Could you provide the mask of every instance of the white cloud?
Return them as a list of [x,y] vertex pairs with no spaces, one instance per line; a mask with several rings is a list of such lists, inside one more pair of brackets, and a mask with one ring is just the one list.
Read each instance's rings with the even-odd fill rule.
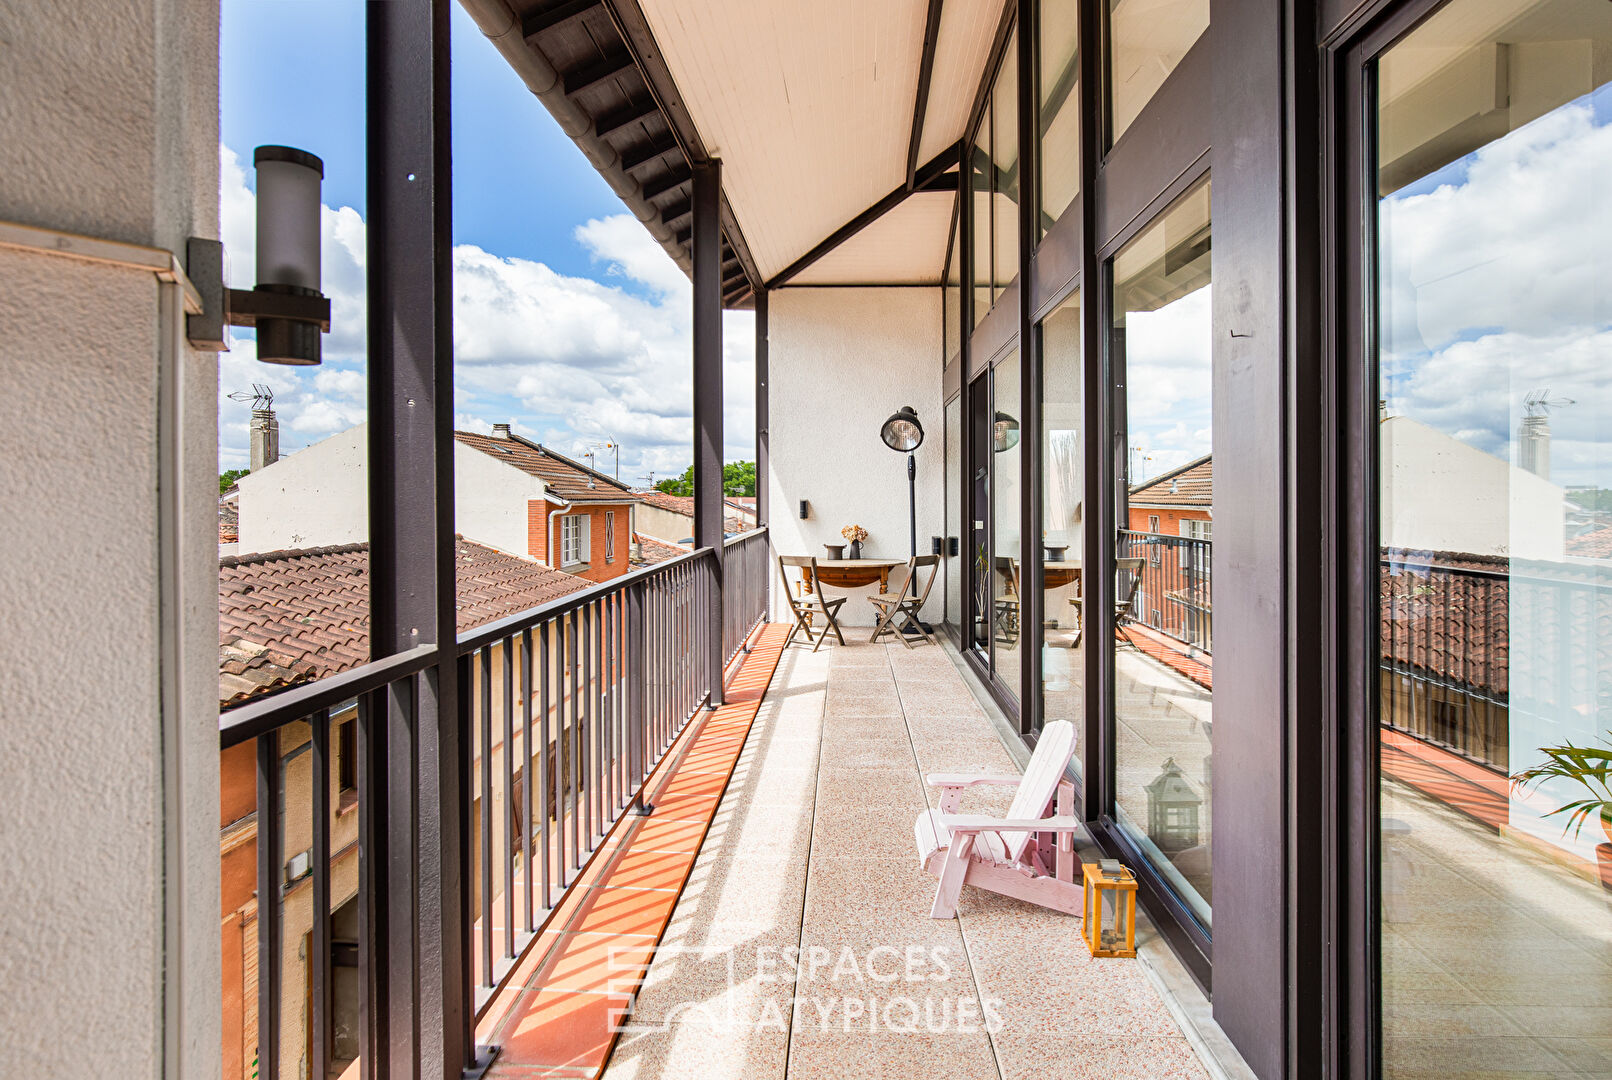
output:
[[[483,432],[496,422],[510,422],[516,431],[570,453],[607,438],[622,442],[622,477],[633,482],[653,469],[659,477],[682,471],[692,458],[691,287],[682,272],[632,216],[621,214],[584,223],[574,237],[619,284],[560,274],[539,261],[501,256],[468,244],[454,248],[456,423]],[[258,364],[250,334],[238,337],[233,351],[221,357],[220,467],[245,465],[248,405],[227,400],[227,394],[259,382],[273,386],[285,453],[363,420],[365,413],[365,223],[354,209],[325,207],[322,215],[323,285],[332,302],[332,333],[325,337],[323,367],[300,369]],[[724,317],[725,451],[730,458],[753,458],[753,315],[734,311]],[[243,165],[228,147],[221,147],[224,239],[231,258],[231,285],[242,289],[253,284],[254,201]]]
[[1515,435],[1528,393],[1549,388],[1551,397],[1575,402],[1553,412],[1552,479],[1561,484],[1612,484],[1612,446],[1604,433],[1612,418],[1612,201],[1606,197],[1607,177],[1612,176],[1612,125],[1597,125],[1593,106],[1584,100],[1557,109],[1481,148],[1449,170],[1451,180],[1426,193],[1390,196],[1379,205],[1383,256],[1381,299],[1385,396],[1393,413],[1408,415],[1505,460],[1516,461]]

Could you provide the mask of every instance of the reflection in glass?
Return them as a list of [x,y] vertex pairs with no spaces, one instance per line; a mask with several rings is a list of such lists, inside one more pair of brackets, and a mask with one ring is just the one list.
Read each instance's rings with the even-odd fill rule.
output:
[[976,327],[989,311],[992,301],[991,283],[992,279],[991,211],[990,114],[987,109],[974,138],[970,187],[972,195],[972,231],[973,322]]
[[950,554],[950,538],[966,535],[962,520],[961,400],[960,395],[947,402],[944,411],[945,494],[945,530],[942,553],[945,622],[960,633],[962,597],[963,559]]
[[956,216],[955,214],[945,281],[943,285],[943,361],[948,360],[960,351],[961,344],[960,331],[960,267],[961,253]]
[[1042,544],[1045,628],[1042,666],[1043,720],[1072,720],[1078,735],[1084,728],[1085,641],[1081,632],[1081,564],[1084,509],[1084,468],[1080,297],[1078,292],[1060,304],[1042,323],[1042,385],[1043,536]]
[[994,297],[999,296],[1018,274],[1018,234],[1019,171],[1017,94],[1017,30],[1010,37],[992,92],[993,228],[994,245],[993,266]]
[[1041,213],[1037,235],[1041,235],[1060,218],[1080,189],[1078,7],[1076,0],[1041,0],[1039,34],[1039,109]]
[[[1125,452],[1117,518],[1115,612],[1089,612],[1090,632],[1111,634],[1114,639],[1116,820],[1207,928],[1210,922],[1212,661],[1206,647],[1210,605],[1211,540],[1154,524],[1153,517],[1174,521],[1212,518],[1212,490],[1205,493],[1189,474],[1204,467],[1212,446],[1210,190],[1206,181],[1183,196],[1117,254],[1112,264],[1113,304],[1114,411]],[[1210,496],[1210,505],[1186,506],[1193,494]],[[1204,631],[1202,636],[1182,632],[1186,625]]]
[[1016,349],[992,368],[994,412],[991,461],[992,570],[990,574],[995,673],[1017,698],[1022,661],[1019,649],[1022,633],[1020,606],[1022,571],[1020,546],[1021,452],[1019,448],[1020,375],[1019,355]]
[[[1420,1077],[1436,1054],[1442,1077],[1612,1076],[1608,1017],[1612,1017],[1612,832],[1602,821],[1609,793],[1566,748],[1612,749],[1612,235],[1612,6],[1601,0],[1498,3],[1455,0],[1391,48],[1377,64],[1377,337],[1379,496],[1379,725],[1383,1074]],[[1483,1039],[1432,1039],[1458,1027]],[[1588,815],[1574,824],[1570,807],[1587,800]]]
[[1110,0],[1109,31],[1109,145],[1117,141],[1210,24],[1210,0]]

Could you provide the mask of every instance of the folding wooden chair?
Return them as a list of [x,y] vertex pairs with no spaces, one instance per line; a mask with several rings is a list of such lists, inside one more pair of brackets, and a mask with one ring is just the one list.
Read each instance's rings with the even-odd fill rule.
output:
[[[1141,581],[1142,570],[1146,559],[1142,557],[1116,559],[1116,575],[1129,573],[1129,581],[1115,601],[1114,630],[1116,641],[1122,644],[1132,644],[1123,629],[1123,623],[1135,619],[1134,609]],[[1085,621],[1082,597],[1074,597],[1069,602],[1075,608],[1080,624],[1074,639],[1070,644],[1071,649],[1078,647],[1084,635]]]
[[[808,641],[814,641],[813,653],[818,649],[831,630],[841,645],[846,644],[835,616],[847,600],[843,596],[830,600],[825,595],[814,557],[780,555],[778,561],[785,594],[795,621],[786,636],[785,648],[791,643],[797,631],[803,632]],[[786,570],[791,567],[802,569],[802,584],[809,584],[813,591],[797,596]],[[812,619],[819,616],[824,620],[821,632],[814,640],[812,629]]]
[[[931,644],[938,644],[933,635],[924,628],[919,615],[938,574],[939,557],[931,554],[912,557],[898,586],[891,591],[868,597],[879,617],[869,642],[876,642],[886,633],[894,634],[909,649],[914,648],[906,629],[910,627]],[[910,586],[921,568],[929,568],[927,579],[923,583],[915,596]],[[901,625],[894,625],[899,617]]]

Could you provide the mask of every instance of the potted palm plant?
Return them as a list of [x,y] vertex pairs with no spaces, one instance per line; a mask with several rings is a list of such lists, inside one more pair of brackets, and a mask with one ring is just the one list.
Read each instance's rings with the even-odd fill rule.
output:
[[1612,750],[1592,747],[1578,747],[1569,742],[1559,746],[1538,748],[1545,757],[1543,762],[1510,777],[1513,790],[1518,792],[1552,779],[1569,780],[1584,791],[1585,797],[1572,800],[1546,813],[1545,817],[1566,815],[1563,831],[1572,830],[1576,839],[1585,823],[1594,816],[1598,821],[1609,843],[1598,844],[1596,849],[1600,878],[1604,886],[1612,891]]
[[1612,785],[1612,750],[1589,747],[1577,747],[1569,742],[1561,746],[1540,748],[1539,752],[1545,755],[1545,761],[1510,777],[1513,789],[1519,791],[1551,779],[1571,780],[1585,790],[1588,797],[1571,801],[1548,812],[1545,816],[1568,815],[1563,830],[1572,829],[1576,837],[1591,816],[1597,817],[1608,839],[1612,842]]

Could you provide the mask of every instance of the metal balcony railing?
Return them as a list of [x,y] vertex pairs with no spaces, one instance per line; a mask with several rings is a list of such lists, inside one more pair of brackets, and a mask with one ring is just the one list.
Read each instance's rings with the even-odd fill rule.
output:
[[[356,848],[357,951],[342,966],[357,967],[357,1007],[342,1010],[343,1034],[356,1015],[358,1052],[375,1060],[404,1057],[388,1032],[388,1015],[418,1008],[421,1027],[458,1024],[467,1033],[536,941],[617,822],[642,804],[646,782],[685,727],[721,685],[712,635],[721,634],[721,657],[731,661],[766,616],[767,536],[763,528],[726,541],[722,590],[716,553],[708,547],[457,636],[457,702],[438,694],[439,649],[429,644],[230,710],[221,717],[221,748],[257,741],[257,937],[256,1038],[259,1077],[324,1076],[338,1059],[335,990],[333,884],[353,889],[351,853]],[[422,865],[443,867],[440,879],[399,890],[395,865],[379,867],[377,858],[420,860],[421,823],[439,781],[421,766],[453,756],[461,761],[459,845]],[[332,718],[356,710],[358,837],[332,852]],[[438,994],[386,974],[420,968],[393,955],[442,946],[449,934],[458,942],[462,984]],[[458,753],[437,752],[446,739],[436,708],[453,711]],[[286,898],[305,888],[310,896],[288,927]],[[288,761],[309,751],[311,767],[289,783]],[[427,1022],[434,996],[443,1016]],[[711,617],[720,593],[721,625]]]
[[1141,578],[1132,612],[1132,620],[1180,642],[1196,652],[1212,655],[1212,597],[1211,593],[1212,541],[1157,533],[1120,530],[1117,558],[1142,558]]

